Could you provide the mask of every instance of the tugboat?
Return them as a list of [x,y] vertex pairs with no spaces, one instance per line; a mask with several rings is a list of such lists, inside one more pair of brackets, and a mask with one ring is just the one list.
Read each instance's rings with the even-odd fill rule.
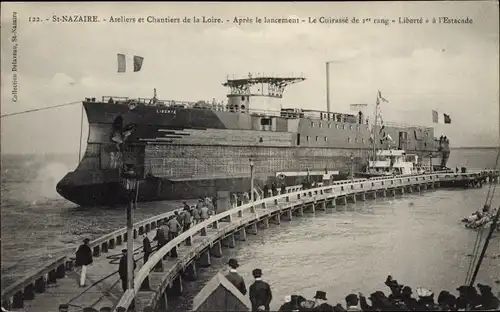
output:
[[393,149],[385,149],[383,150],[378,150],[376,154],[376,160],[371,160],[369,161],[365,171],[358,174],[357,176],[367,178],[400,175],[423,174],[425,171],[418,166],[418,155],[406,154],[405,150]]

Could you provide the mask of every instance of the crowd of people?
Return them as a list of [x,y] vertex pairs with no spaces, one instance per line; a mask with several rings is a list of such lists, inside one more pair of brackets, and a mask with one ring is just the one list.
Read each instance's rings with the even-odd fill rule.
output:
[[445,290],[441,291],[436,300],[432,291],[428,289],[420,287],[416,289],[416,299],[413,295],[412,287],[400,284],[389,275],[384,284],[389,287],[391,292],[387,297],[383,291],[376,291],[369,296],[370,304],[362,293],[357,294],[350,294],[345,297],[345,307],[339,303],[334,306],[329,305],[326,301],[326,293],[319,290],[314,298],[316,301],[308,300],[301,296],[287,296],[285,304],[281,306],[280,311],[364,311],[368,312],[375,311],[465,311],[498,310],[500,307],[500,300],[492,293],[492,289],[489,285],[477,284],[477,288],[473,286],[461,286],[456,289],[459,293],[458,297]]
[[[215,199],[207,197],[198,199],[197,204],[191,206],[184,202],[182,211],[175,211],[173,215],[165,221],[157,228],[156,235],[153,240],[158,242],[156,246],[157,251],[181,233],[188,230],[191,226],[206,220],[211,216],[217,213],[217,208],[215,204]],[[85,284],[88,266],[93,262],[92,250],[89,246],[89,239],[85,238],[82,245],[79,246],[76,252],[75,267],[81,267],[79,287],[85,287],[88,285]],[[123,291],[127,290],[127,249],[122,249],[122,255],[119,262],[118,271],[121,281]],[[152,247],[151,242],[147,234],[143,234],[143,241],[144,263],[147,262],[150,256],[154,251]],[[173,248],[164,258],[165,259],[169,256],[173,258],[178,258],[177,249]],[[136,263],[134,263],[134,268],[136,267]],[[160,262],[157,266],[161,266]]]
[[[412,287],[400,284],[389,275],[384,283],[392,291],[387,297],[383,291],[376,291],[367,298],[361,293],[355,294],[350,294],[345,297],[345,305],[338,303],[334,306],[328,304],[327,295],[325,291],[318,290],[311,301],[300,295],[287,295],[279,310],[284,312],[307,311],[333,311],[337,312],[346,311],[363,311],[367,312],[378,311],[445,311],[498,310],[500,306],[500,301],[492,292],[492,287],[478,283],[477,287],[464,285],[457,288],[459,293],[458,297],[445,290],[441,291],[436,301],[433,291],[420,287],[416,289],[417,298],[413,297]],[[251,272],[255,280],[249,288],[248,294],[252,307],[252,311],[270,311],[270,304],[273,298],[270,285],[262,280],[262,269],[255,269]],[[238,262],[235,258],[228,261],[229,271],[225,277],[244,295],[248,295],[244,280],[237,272]]]
[[[466,228],[476,229],[484,227],[490,227],[493,222],[493,220],[497,212],[497,208],[490,209],[490,205],[485,205],[481,211],[476,211],[470,216],[461,220],[465,223]],[[500,223],[497,223],[496,231],[500,231]]]

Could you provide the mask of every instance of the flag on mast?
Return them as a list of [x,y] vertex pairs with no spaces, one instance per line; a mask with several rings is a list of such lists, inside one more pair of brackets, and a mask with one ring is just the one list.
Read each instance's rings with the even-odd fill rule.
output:
[[384,102],[388,103],[389,101],[387,100],[383,97],[382,96],[380,91],[378,89],[377,104],[379,103],[379,99],[383,101]]
[[447,124],[451,124],[451,119],[449,114],[443,113],[437,112],[439,111],[432,110],[432,117],[433,123]]
[[[127,60],[126,55],[121,53],[117,53],[118,69],[118,73],[125,73],[127,65],[126,67]],[[144,58],[140,56],[134,55],[133,60],[133,71],[135,72],[139,72],[142,68]]]
[[124,54],[118,53],[117,55],[118,69],[118,73],[122,73],[126,72],[126,58]]
[[143,57],[134,55],[134,72],[137,72],[141,70],[144,58]]

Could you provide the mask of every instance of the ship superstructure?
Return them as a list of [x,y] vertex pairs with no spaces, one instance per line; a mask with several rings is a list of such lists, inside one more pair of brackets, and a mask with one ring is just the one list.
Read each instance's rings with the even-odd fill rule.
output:
[[[325,178],[324,172],[332,172],[327,177],[335,179],[350,171],[353,161],[357,172],[367,163],[374,144],[377,149],[388,148],[385,140],[373,140],[367,118],[361,111],[355,114],[281,107],[281,100],[286,87],[306,79],[302,77],[249,77],[228,80],[222,84],[230,90],[226,103],[203,101],[194,102],[159,100],[155,91],[152,98],[130,98],[105,96],[101,100],[86,98],[83,104],[89,123],[89,132],[86,151],[77,168],[65,176],[57,186],[57,190],[63,197],[82,206],[111,205],[124,203],[127,199],[121,195],[120,172],[124,168],[133,168],[141,179],[138,199],[142,201],[195,198],[202,196],[215,196],[218,191],[245,192],[250,189],[250,158],[255,163],[254,170],[257,187],[267,182],[298,184],[306,171],[319,173],[316,178]],[[435,139],[433,128],[384,123],[384,134],[394,138],[395,146],[418,156],[420,160],[445,164],[449,153],[448,140]]]

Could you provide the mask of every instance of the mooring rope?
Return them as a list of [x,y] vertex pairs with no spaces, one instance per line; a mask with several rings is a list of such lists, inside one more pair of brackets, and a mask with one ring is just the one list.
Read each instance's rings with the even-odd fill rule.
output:
[[0,118],[8,117],[16,115],[20,115],[28,113],[36,112],[44,110],[52,109],[61,107],[73,105],[77,104],[81,104],[81,101],[76,101],[78,102],[74,102],[62,104],[46,107],[28,110],[14,113],[6,114],[1,115]]

